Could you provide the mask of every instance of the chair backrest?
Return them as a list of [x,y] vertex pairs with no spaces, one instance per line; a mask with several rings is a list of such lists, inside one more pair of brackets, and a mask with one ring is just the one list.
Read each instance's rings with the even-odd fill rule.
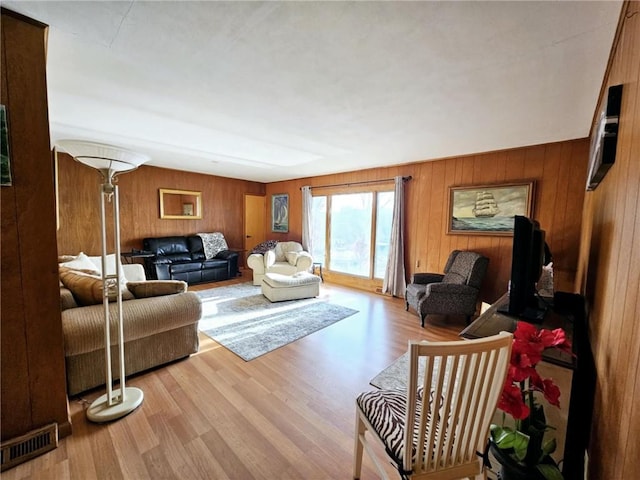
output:
[[[409,342],[409,364],[407,402],[404,437],[403,469],[418,474],[434,473],[440,470],[460,469],[460,477],[471,475],[466,469],[478,468],[481,460],[476,453],[484,451],[488,439],[489,427],[502,391],[509,363],[513,334],[505,332],[481,339],[449,342]],[[423,379],[418,379],[418,366],[420,360],[425,362]],[[421,388],[423,393],[418,395]]]
[[274,250],[275,251],[276,259],[279,262],[286,261],[286,254],[289,252],[299,252],[303,251],[302,245],[300,243],[293,241],[279,241]]
[[448,283],[465,284],[473,287],[479,289],[487,270],[489,259],[479,253],[466,251],[454,250],[449,257],[445,266],[442,283]]

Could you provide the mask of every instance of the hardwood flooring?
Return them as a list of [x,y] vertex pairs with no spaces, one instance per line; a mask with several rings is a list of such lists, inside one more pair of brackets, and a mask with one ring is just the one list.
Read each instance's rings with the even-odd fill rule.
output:
[[[334,302],[356,309],[358,313],[297,341],[249,362],[244,361],[201,333],[200,352],[187,359],[129,378],[128,385],[140,387],[145,393],[144,403],[137,411],[111,424],[98,425],[87,422],[84,412],[88,404],[104,392],[101,388],[70,400],[69,407],[74,433],[61,441],[57,449],[3,473],[2,480],[33,479],[343,479],[351,478],[355,419],[355,398],[359,392],[370,389],[369,380],[405,352],[408,339],[453,340],[464,326],[464,318],[437,318],[422,329],[415,313],[405,311],[403,300],[338,286],[322,284]],[[370,460],[365,456],[362,479],[377,478]],[[247,276],[235,280],[191,288],[195,290],[247,280]]]

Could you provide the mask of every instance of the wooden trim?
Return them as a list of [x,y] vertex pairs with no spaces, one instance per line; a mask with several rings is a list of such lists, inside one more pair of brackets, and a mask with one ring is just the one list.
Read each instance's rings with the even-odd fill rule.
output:
[[[45,41],[46,39],[46,33],[48,30],[49,25],[9,9],[0,6],[0,12],[2,15],[6,15],[14,18],[20,21],[34,26],[45,30]],[[46,49],[46,42],[45,44],[45,51]]]
[[[368,185],[378,183],[391,183],[395,182],[395,178],[388,178],[384,179],[363,181],[349,182],[336,184],[322,185],[311,187],[312,191],[315,188],[319,189],[328,188],[347,187],[363,185]],[[406,177],[403,177],[403,181],[408,181],[412,179],[411,175]],[[302,189],[302,187],[299,188]]]

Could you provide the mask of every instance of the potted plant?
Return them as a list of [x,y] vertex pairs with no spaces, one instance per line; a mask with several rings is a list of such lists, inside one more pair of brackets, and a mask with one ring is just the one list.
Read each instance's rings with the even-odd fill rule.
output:
[[555,438],[544,441],[544,433],[554,427],[547,425],[543,405],[535,399],[541,394],[552,406],[559,407],[560,390],[551,378],[543,379],[536,370],[536,366],[542,359],[544,349],[553,347],[572,354],[571,345],[566,338],[564,330],[560,328],[552,330],[538,329],[535,325],[525,322],[518,322],[514,337],[508,373],[498,405],[499,409],[513,418],[509,425],[505,425],[505,418],[503,414],[503,425],[491,425],[491,451],[502,466],[501,478],[505,480],[509,478],[554,480],[563,478],[559,468],[550,455],[556,448]]

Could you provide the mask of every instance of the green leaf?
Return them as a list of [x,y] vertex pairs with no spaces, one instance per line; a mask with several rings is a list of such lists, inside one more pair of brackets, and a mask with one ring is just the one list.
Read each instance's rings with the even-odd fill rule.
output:
[[564,478],[557,466],[549,464],[538,464],[536,467],[539,472],[543,475],[546,480],[564,480]]
[[499,448],[504,449],[512,448],[515,440],[516,433],[512,431],[502,431],[500,435],[493,439]]
[[551,438],[553,439],[548,440],[543,446],[542,450],[544,455],[549,455],[555,451],[557,447],[557,443],[555,438]]
[[519,431],[515,431],[513,437],[512,448],[514,449],[514,453],[516,457],[519,461],[523,461],[526,457],[529,444],[530,437],[527,435]]

